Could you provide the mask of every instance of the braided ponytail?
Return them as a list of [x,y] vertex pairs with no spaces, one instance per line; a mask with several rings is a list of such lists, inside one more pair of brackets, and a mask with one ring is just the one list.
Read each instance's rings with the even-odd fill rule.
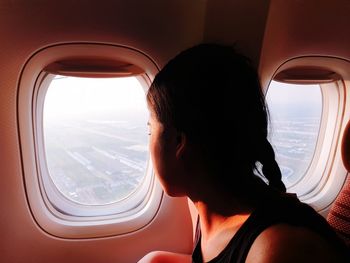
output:
[[283,182],[282,181],[282,175],[279,167],[275,159],[275,154],[273,149],[269,141],[265,138],[264,138],[261,146],[262,146],[259,151],[260,152],[259,157],[259,161],[262,165],[262,171],[264,176],[269,182],[269,186],[270,186],[282,192],[286,192],[286,188]]

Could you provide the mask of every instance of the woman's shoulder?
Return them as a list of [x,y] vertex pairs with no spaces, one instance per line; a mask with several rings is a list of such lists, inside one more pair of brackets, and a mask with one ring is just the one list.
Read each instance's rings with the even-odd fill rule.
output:
[[247,258],[247,262],[330,262],[344,262],[340,260],[335,260],[338,256],[346,256],[346,247],[340,240],[324,218],[320,215],[310,206],[299,201],[295,195],[291,194],[278,194],[267,200],[258,208],[252,228],[255,232]]
[[330,242],[320,235],[306,227],[289,225],[289,224],[282,223],[280,224],[273,225],[267,228],[256,238],[251,247],[247,256],[246,263],[254,262],[256,263],[265,262],[287,262],[347,262],[343,256]]

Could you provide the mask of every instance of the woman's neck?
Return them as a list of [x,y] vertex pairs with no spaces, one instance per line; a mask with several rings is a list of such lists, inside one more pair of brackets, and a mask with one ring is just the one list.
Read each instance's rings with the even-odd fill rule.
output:
[[273,194],[269,189],[269,187],[262,182],[253,180],[251,183],[249,188],[242,185],[242,189],[247,189],[247,191],[239,197],[230,189],[226,191],[223,189],[213,185],[208,189],[201,189],[204,194],[195,196],[198,198],[193,198],[189,196],[195,205],[200,217],[200,225],[203,242],[209,241],[224,230],[229,232],[233,235],[248,218],[253,211],[257,208],[262,201],[268,201]]
[[229,216],[226,210],[223,214],[217,211],[218,210],[213,211],[207,204],[201,201],[197,201],[195,204],[200,217],[200,225],[201,233],[200,246],[202,254],[203,260],[206,262],[211,260],[221,253],[225,248],[236,233],[244,223],[249,217],[252,211],[249,209],[234,209],[232,206],[230,215]]
[[199,214],[200,220],[201,233],[203,241],[208,241],[223,231],[227,230],[229,227],[233,232],[236,228],[238,230],[240,226],[244,223],[251,213],[253,209],[245,208],[243,209],[236,206],[231,208],[229,214],[227,210],[220,213],[217,209],[213,210],[204,202],[199,201],[194,203],[196,207]]

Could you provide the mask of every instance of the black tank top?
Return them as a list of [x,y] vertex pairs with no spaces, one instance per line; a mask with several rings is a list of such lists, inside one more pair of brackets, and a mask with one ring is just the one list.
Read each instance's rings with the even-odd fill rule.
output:
[[[212,263],[244,263],[251,246],[258,235],[270,226],[282,223],[291,224],[289,225],[305,227],[319,234],[328,240],[337,247],[342,250],[344,254],[348,253],[345,246],[328,224],[326,220],[316,212],[309,206],[300,202],[295,196],[284,194],[267,201],[263,201],[251,214],[236,233],[221,253],[209,262]],[[192,256],[192,263],[203,263],[200,243],[201,235],[198,221],[195,240],[195,247]]]

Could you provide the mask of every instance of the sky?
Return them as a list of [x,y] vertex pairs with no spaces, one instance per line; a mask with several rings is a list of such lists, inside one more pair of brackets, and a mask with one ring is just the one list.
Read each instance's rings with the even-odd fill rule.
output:
[[51,83],[47,91],[44,104],[44,115],[47,117],[52,117],[66,115],[84,115],[92,112],[96,113],[117,112],[147,112],[147,108],[145,98],[145,93],[141,85],[135,77],[121,78],[82,78],[57,76]]
[[267,103],[273,105],[290,105],[295,107],[305,105],[317,105],[322,104],[322,98],[320,89],[318,85],[302,85],[288,84],[272,81],[268,90],[267,97]]

